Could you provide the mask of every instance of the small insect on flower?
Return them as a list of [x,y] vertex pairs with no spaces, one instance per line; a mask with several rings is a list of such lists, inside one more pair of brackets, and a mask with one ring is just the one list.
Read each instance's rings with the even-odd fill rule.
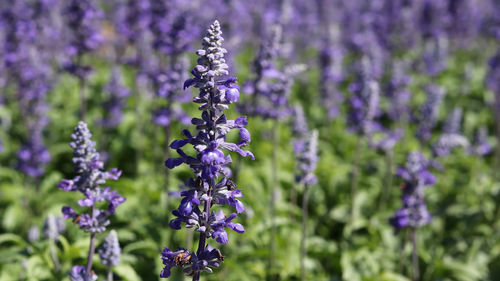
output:
[[192,256],[189,252],[185,251],[179,253],[174,257],[174,261],[177,266],[180,266],[185,265],[190,263]]
[[215,249],[217,255],[217,259],[222,262],[224,261],[224,257],[219,249]]

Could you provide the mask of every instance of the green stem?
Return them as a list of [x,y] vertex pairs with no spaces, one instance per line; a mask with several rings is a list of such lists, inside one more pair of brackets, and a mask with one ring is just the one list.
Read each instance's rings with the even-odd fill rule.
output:
[[356,146],[355,157],[353,165],[352,175],[351,188],[351,214],[352,218],[354,216],[355,204],[355,199],[357,191],[359,180],[359,169],[360,161],[362,150],[362,138],[358,137]]
[[301,280],[304,281],[306,280],[305,263],[305,259],[307,255],[306,246],[306,241],[307,235],[306,231],[308,212],[309,190],[309,186],[305,184],[304,188],[304,192],[302,206],[302,232],[300,260],[301,270]]
[[411,232],[412,252],[412,265],[413,269],[412,274],[412,280],[414,281],[418,281],[420,277],[419,276],[419,267],[418,252],[416,234],[416,230],[415,228],[411,228]]
[[277,152],[278,144],[278,134],[279,124],[277,120],[273,120],[272,133],[271,131],[272,145],[271,182],[271,199],[270,206],[271,226],[270,247],[270,251],[267,276],[268,276],[268,280],[271,280],[273,273],[275,269],[275,260],[276,244],[275,237],[277,232],[276,221],[276,206],[277,196],[278,174]]
[[[95,233],[91,233],[90,239],[90,243],[88,257],[86,269],[86,278],[87,280],[91,280],[92,273],[91,272],[93,258],[95,251]],[[95,214],[95,206],[92,206],[91,213],[91,217],[94,218]]]
[[388,150],[385,154],[386,166],[386,171],[385,180],[384,184],[382,188],[382,192],[379,204],[379,210],[383,210],[388,202],[386,201],[388,201],[390,197],[389,195],[392,188],[393,180],[393,160],[394,154],[392,150]]

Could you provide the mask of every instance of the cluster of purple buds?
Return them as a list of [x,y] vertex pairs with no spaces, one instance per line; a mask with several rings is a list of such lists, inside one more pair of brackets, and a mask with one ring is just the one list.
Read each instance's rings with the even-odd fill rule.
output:
[[392,66],[391,77],[388,83],[385,88],[385,93],[387,96],[390,103],[390,108],[388,113],[387,111],[388,116],[394,121],[399,121],[409,116],[407,114],[408,110],[408,104],[411,98],[411,93],[407,90],[407,86],[411,83],[411,77],[407,73],[409,64],[405,61],[395,61]]
[[75,76],[84,79],[90,72],[92,67],[82,64],[81,59],[83,55],[96,49],[101,45],[103,39],[100,33],[100,20],[103,16],[102,12],[94,2],[93,0],[68,0],[64,12],[66,23],[69,29],[68,33],[71,37],[69,44],[67,47],[67,52],[70,58],[64,65],[64,69]]
[[282,47],[281,43],[282,29],[280,25],[275,25],[272,29],[271,36],[261,44],[258,54],[253,63],[253,72],[256,74],[252,81],[246,84],[244,88],[244,92],[249,93],[250,97],[249,101],[239,107],[239,111],[250,116],[259,116],[264,119],[281,119],[287,117],[290,113],[290,109],[288,104],[288,100],[293,80],[289,77],[293,75],[287,75],[286,71],[280,71],[275,64]]
[[381,129],[381,125],[375,120],[380,113],[379,111],[380,93],[379,84],[373,78],[369,67],[371,63],[367,57],[363,57],[357,65],[355,81],[349,86],[349,90],[352,94],[349,100],[348,122],[350,130],[361,136],[370,136]]
[[423,142],[427,141],[431,138],[432,132],[436,122],[441,104],[443,100],[445,93],[444,89],[434,84],[429,84],[426,89],[427,94],[427,98],[424,104],[420,108],[418,119],[419,126],[418,130],[416,134],[417,138]]
[[98,250],[99,255],[102,264],[110,267],[115,266],[119,263],[121,255],[121,249],[119,243],[117,234],[115,230],[111,230],[101,247]]
[[[91,134],[84,122],[80,121],[75,129],[70,146],[74,150],[73,155],[74,171],[77,175],[72,179],[64,179],[57,186],[66,192],[75,191],[81,192],[86,197],[77,202],[82,207],[89,207],[91,210],[90,214],[86,213],[80,214],[75,212],[72,207],[66,206],[61,209],[65,219],[71,218],[75,224],[79,225],[80,229],[90,233],[97,233],[105,231],[106,227],[109,223],[108,217],[115,213],[116,208],[127,200],[109,187],[101,188],[101,185],[105,184],[106,180],[117,180],[121,174],[121,171],[114,169],[107,171],[103,171],[103,162],[99,160],[100,156],[95,147],[95,143],[91,139]],[[103,210],[97,208],[100,202],[107,202],[107,208]]]
[[107,98],[102,105],[104,109],[105,115],[101,121],[102,125],[107,128],[114,128],[118,126],[121,122],[123,117],[123,109],[126,103],[126,99],[130,94],[130,90],[123,85],[122,77],[120,68],[117,66],[115,66],[112,71],[109,83],[105,88],[105,90],[108,94]]
[[431,216],[427,209],[424,197],[424,190],[425,188],[434,184],[436,180],[434,175],[428,171],[428,167],[432,164],[425,158],[425,156],[418,152],[411,152],[407,158],[406,166],[398,168],[397,175],[404,181],[402,199],[403,207],[395,212],[394,216],[390,218],[390,222],[396,230],[399,230],[406,227],[416,228],[428,224],[431,220]]
[[[176,150],[181,157],[168,159],[165,164],[170,169],[184,163],[188,165],[194,173],[194,177],[185,182],[186,190],[181,192],[182,199],[179,208],[171,213],[176,217],[170,221],[170,227],[174,229],[180,229],[183,222],[187,228],[192,228],[200,234],[199,245],[196,253],[185,249],[180,249],[173,251],[166,247],[162,253],[164,268],[159,277],[166,278],[170,276],[171,267],[181,267],[186,274],[194,275],[194,280],[199,280],[200,272],[212,272],[212,267],[218,267],[223,258],[221,252],[206,244],[207,239],[213,238],[217,242],[223,244],[229,242],[226,227],[240,233],[244,232],[243,225],[231,221],[237,217],[236,212],[226,217],[222,210],[215,211],[210,209],[216,205],[228,205],[234,207],[239,214],[245,210],[244,205],[236,198],[243,197],[242,193],[230,179],[231,172],[228,166],[232,161],[230,156],[224,154],[223,149],[239,153],[243,156],[254,158],[251,152],[242,150],[250,141],[250,133],[244,128],[248,123],[245,117],[239,117],[235,120],[228,120],[223,112],[231,104],[239,100],[239,90],[234,77],[228,77],[228,67],[224,59],[225,50],[222,46],[223,40],[219,22],[215,21],[208,30],[202,42],[202,48],[196,52],[198,56],[198,63],[192,70],[193,78],[186,80],[184,87],[192,86],[199,89],[199,95],[193,99],[202,112],[201,118],[192,118],[192,124],[196,126],[197,134],[193,135],[187,130],[182,131],[185,138],[173,141],[169,146]],[[232,129],[238,129],[240,140],[237,144],[226,142],[226,136]],[[186,144],[191,144],[197,152],[196,156],[189,156],[182,149]]]
[[148,29],[151,21],[151,1],[147,0],[128,0],[124,5],[126,10],[125,15],[122,22],[117,27],[119,33],[131,43],[133,43],[140,38],[143,32]]
[[325,41],[322,46],[319,55],[319,64],[321,72],[320,87],[321,101],[328,111],[328,116],[331,118],[335,118],[339,113],[339,105],[343,103],[344,97],[339,88],[340,85],[344,80],[342,65],[344,56],[344,52],[340,47],[333,45],[328,41]]
[[462,108],[455,108],[447,119],[443,127],[442,132],[437,141],[432,147],[434,156],[440,157],[449,155],[454,148],[458,147],[469,148],[469,142],[465,136],[461,132]]
[[190,124],[191,118],[187,115],[184,112],[180,107],[172,104],[173,102],[186,103],[190,100],[190,92],[179,87],[187,78],[186,71],[188,68],[188,61],[186,57],[180,57],[177,62],[174,63],[168,71],[156,71],[150,75],[154,89],[155,89],[156,96],[166,101],[167,104],[161,106],[153,112],[153,122],[158,125],[164,127],[169,126],[172,121],[172,119],[179,120],[186,125]]
[[473,142],[469,148],[469,153],[473,155],[482,156],[490,154],[492,151],[492,147],[488,140],[488,132],[486,127],[480,127],[476,132]]
[[317,178],[314,173],[318,160],[318,131],[314,130],[308,133],[305,140],[305,144],[302,150],[297,153],[296,158],[297,163],[296,166],[296,174],[295,178],[296,182],[303,184],[307,186],[311,186],[317,183]]

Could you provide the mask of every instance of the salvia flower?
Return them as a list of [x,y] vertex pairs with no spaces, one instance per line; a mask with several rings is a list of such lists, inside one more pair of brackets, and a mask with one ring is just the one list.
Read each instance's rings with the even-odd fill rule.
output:
[[429,84],[426,89],[427,94],[427,98],[424,104],[420,108],[418,119],[419,127],[416,136],[422,141],[426,141],[430,139],[431,135],[437,119],[440,107],[444,97],[445,93],[444,89],[434,84]]
[[290,91],[293,81],[293,73],[287,73],[286,69],[282,70],[278,69],[276,59],[278,59],[282,46],[281,42],[282,30],[281,26],[275,24],[268,39],[263,41],[256,57],[253,63],[253,70],[255,77],[248,83],[244,86],[244,92],[250,95],[249,101],[239,107],[239,111],[245,114],[253,116],[259,116],[264,119],[282,119],[288,116],[291,112],[288,102]]
[[308,186],[313,185],[317,183],[317,178],[314,173],[317,164],[318,158],[317,152],[318,140],[318,130],[314,130],[308,133],[306,137],[306,143],[301,151],[297,154],[297,167],[296,182],[304,184]]
[[319,55],[319,64],[321,72],[320,87],[321,101],[328,111],[328,116],[331,118],[335,118],[339,113],[339,105],[343,103],[344,97],[339,88],[340,84],[344,81],[345,78],[343,74],[342,62],[345,55],[343,50],[338,45],[340,44],[331,44],[327,39],[322,45]]
[[469,142],[465,136],[461,132],[460,126],[462,117],[462,108],[455,108],[450,115],[446,121],[443,128],[442,133],[439,137],[437,141],[433,146],[433,152],[435,156],[445,156],[450,154],[451,150],[458,147],[468,148]]
[[[223,260],[222,252],[205,244],[210,237],[220,244],[228,243],[227,227],[241,234],[244,230],[242,225],[233,221],[237,215],[245,210],[243,203],[237,199],[244,195],[230,179],[231,172],[227,166],[232,162],[231,157],[224,154],[224,150],[237,152],[243,156],[249,156],[253,159],[253,153],[241,149],[250,142],[250,134],[245,128],[247,121],[245,117],[239,117],[234,120],[228,120],[223,112],[231,104],[239,100],[239,90],[234,77],[228,77],[228,67],[224,59],[225,50],[222,46],[223,40],[219,22],[215,21],[210,27],[202,42],[202,48],[196,52],[198,56],[198,63],[192,70],[193,78],[186,80],[184,87],[194,87],[199,89],[199,95],[193,99],[202,112],[201,118],[193,118],[191,122],[196,126],[197,133],[193,135],[187,130],[182,131],[185,138],[173,141],[169,146],[178,152],[180,158],[171,158],[166,161],[166,166],[171,169],[184,163],[188,165],[194,173],[194,177],[185,182],[185,190],[181,192],[182,199],[178,209],[172,212],[175,218],[169,222],[172,229],[180,229],[182,224],[200,233],[199,247],[196,253],[182,248],[174,252],[165,246],[162,256],[164,267],[159,277],[168,278],[172,267],[181,267],[186,274],[195,276],[193,280],[198,280],[201,272],[212,272],[212,267],[218,267]],[[237,211],[226,218],[222,210],[214,211],[210,207],[227,204]],[[226,135],[232,130],[239,130],[240,141],[236,143],[226,142]],[[197,156],[189,156],[183,151],[183,147],[188,144],[192,145],[197,152]]]
[[44,222],[43,229],[43,233],[45,237],[52,241],[58,241],[58,235],[65,231],[66,227],[64,220],[62,217],[56,217],[52,215],[48,215],[45,221]]
[[469,153],[474,155],[481,156],[487,155],[491,153],[492,151],[492,147],[488,140],[488,132],[486,127],[481,127],[476,131],[472,145],[469,148]]
[[104,242],[101,247],[98,251],[102,264],[110,267],[115,266],[119,263],[121,255],[121,250],[118,239],[117,234],[115,230],[111,230],[108,236],[106,237]]
[[68,27],[69,28],[68,33],[71,37],[67,50],[69,58],[63,68],[70,73],[78,77],[83,78],[89,74],[91,70],[90,66],[81,64],[81,57],[87,53],[96,50],[101,44],[103,39],[99,29],[100,19],[103,17],[102,12],[92,0],[68,0],[64,12],[65,20]]
[[424,189],[429,186],[432,186],[436,181],[435,176],[428,171],[428,168],[431,164],[431,162],[425,158],[425,156],[418,152],[412,152],[408,155],[406,165],[397,169],[397,175],[404,181],[402,199],[403,204],[402,208],[396,211],[393,217],[390,218],[390,222],[396,230],[399,230],[406,227],[416,228],[428,224],[431,220],[431,216],[427,209],[424,196]]
[[102,105],[104,109],[105,115],[101,121],[102,125],[107,128],[114,128],[118,126],[121,122],[123,117],[123,109],[125,105],[126,99],[130,94],[130,90],[123,85],[122,77],[120,68],[117,66],[115,66],[112,71],[109,83],[105,88],[105,90],[108,94],[107,98]]
[[349,87],[351,94],[349,101],[348,123],[350,130],[360,135],[366,136],[370,136],[374,133],[380,130],[381,126],[375,119],[379,114],[380,90],[378,82],[375,81],[369,69],[370,62],[367,57],[363,57],[361,61],[357,64],[356,79]]
[[[103,232],[109,223],[108,217],[115,213],[116,208],[127,200],[109,187],[103,188],[100,187],[109,179],[117,180],[121,174],[121,171],[114,169],[107,171],[103,171],[103,162],[100,161],[100,156],[95,147],[95,143],[91,139],[91,134],[87,127],[86,123],[80,121],[75,129],[70,146],[74,150],[73,155],[74,171],[77,175],[72,179],[64,179],[57,186],[66,192],[77,191],[83,194],[84,198],[78,201],[78,204],[83,207],[90,207],[91,213],[84,213],[82,214],[76,213],[72,207],[66,206],[61,209],[65,219],[71,218],[75,224],[78,224],[80,228],[86,232],[93,233]],[[97,208],[98,202],[107,202],[107,208],[102,210]]]

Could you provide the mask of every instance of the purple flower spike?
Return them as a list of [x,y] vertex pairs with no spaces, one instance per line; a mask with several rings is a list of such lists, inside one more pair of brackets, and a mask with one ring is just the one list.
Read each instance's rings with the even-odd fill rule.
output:
[[[160,274],[160,278],[169,278],[172,267],[180,267],[186,275],[194,275],[193,280],[199,280],[200,272],[212,272],[212,268],[218,267],[224,258],[220,251],[206,244],[207,239],[214,239],[219,243],[229,243],[226,227],[242,234],[244,230],[242,225],[233,221],[237,216],[235,212],[227,218],[222,210],[212,211],[212,207],[223,205],[228,205],[236,209],[237,214],[244,212],[245,208],[242,202],[237,199],[243,197],[242,193],[230,179],[231,172],[228,166],[232,161],[230,155],[225,154],[225,150],[236,152],[243,156],[250,156],[253,160],[253,153],[241,149],[250,143],[251,137],[249,132],[244,128],[247,124],[246,118],[240,117],[229,121],[223,111],[231,104],[237,102],[239,98],[239,88],[236,84],[236,78],[228,76],[228,66],[225,61],[224,56],[227,51],[222,46],[223,40],[219,22],[215,21],[210,27],[202,42],[202,48],[196,52],[199,57],[198,64],[191,71],[193,78],[186,80],[184,87],[193,87],[199,89],[199,95],[192,99],[202,112],[201,118],[192,118],[191,123],[195,126],[197,133],[192,135],[187,129],[183,131],[184,139],[176,140],[170,144],[170,148],[175,149],[180,157],[167,159],[165,165],[170,169],[183,164],[188,165],[194,173],[194,177],[185,182],[185,190],[181,192],[182,199],[178,208],[171,213],[176,217],[168,223],[172,229],[179,230],[184,223],[186,228],[191,228],[200,233],[199,247],[196,253],[184,249],[180,249],[174,252],[166,247],[162,253],[164,268]],[[232,143],[226,142],[226,135],[232,130],[238,130],[240,139],[239,143]],[[196,152],[196,156],[189,156],[183,150],[188,144],[192,145]]]
[[[72,135],[73,142],[69,145],[74,149],[73,156],[74,170],[77,175],[72,180],[66,179],[62,180],[57,186],[64,191],[78,191],[86,197],[78,201],[78,204],[83,207],[89,207],[93,210],[91,215],[87,214],[78,214],[70,207],[63,207],[62,212],[65,218],[71,218],[83,231],[92,233],[104,231],[109,223],[108,217],[114,213],[117,206],[125,202],[125,198],[120,195],[115,191],[111,191],[109,187],[102,189],[101,186],[108,180],[117,180],[122,172],[114,168],[107,172],[102,170],[104,164],[99,160],[100,156],[95,148],[95,144],[91,139],[91,134],[84,122],[79,122]],[[107,209],[103,210],[98,210],[95,203],[107,201]]]
[[400,167],[397,171],[397,175],[404,180],[403,193],[402,197],[403,207],[395,212],[394,216],[389,221],[397,231],[406,227],[416,228],[427,224],[431,222],[431,216],[427,210],[424,198],[424,190],[425,188],[434,184],[436,179],[427,169],[432,164],[421,153],[413,152],[408,155],[405,167]]

